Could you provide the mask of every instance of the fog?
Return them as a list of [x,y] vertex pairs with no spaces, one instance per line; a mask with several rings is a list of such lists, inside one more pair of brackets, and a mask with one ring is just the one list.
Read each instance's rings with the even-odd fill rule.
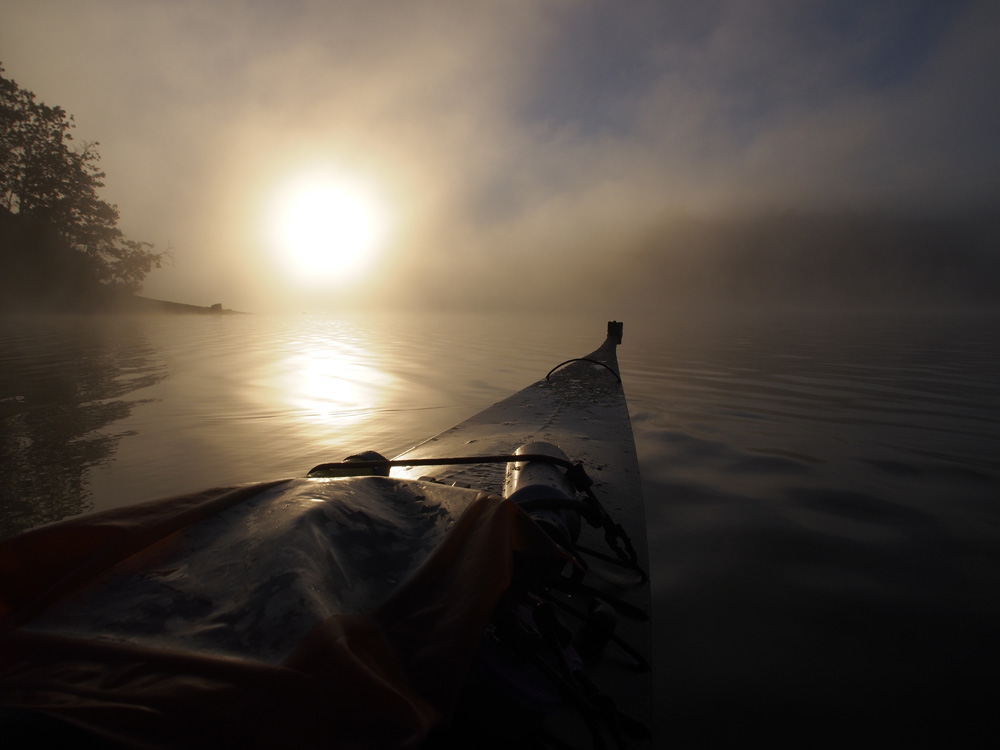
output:
[[[0,7],[0,56],[9,78],[75,115],[77,141],[101,141],[107,199],[119,206],[126,234],[171,251],[172,263],[146,279],[147,296],[256,311],[401,306],[460,308],[471,306],[649,306],[655,302],[757,305],[776,302],[862,305],[991,304],[999,251],[994,215],[1000,202],[999,9],[995,3],[636,2],[626,8],[591,2],[259,3],[11,0]],[[318,163],[372,187],[387,209],[385,238],[368,279],[352,285],[301,285],[286,274],[264,231],[273,186]]]

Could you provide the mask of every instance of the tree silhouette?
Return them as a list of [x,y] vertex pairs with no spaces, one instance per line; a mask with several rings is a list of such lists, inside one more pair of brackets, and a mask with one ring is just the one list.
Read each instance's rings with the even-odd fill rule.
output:
[[96,285],[132,292],[137,291],[146,275],[161,263],[164,254],[155,252],[151,244],[127,239],[118,227],[118,207],[101,199],[98,193],[106,174],[99,168],[98,142],[86,142],[72,149],[74,118],[60,107],[51,107],[37,100],[36,95],[3,76],[4,70],[0,65],[0,206],[34,229],[35,246],[21,248],[21,252],[38,253],[37,233],[44,230],[49,240],[83,256],[88,262],[76,266],[88,268]]

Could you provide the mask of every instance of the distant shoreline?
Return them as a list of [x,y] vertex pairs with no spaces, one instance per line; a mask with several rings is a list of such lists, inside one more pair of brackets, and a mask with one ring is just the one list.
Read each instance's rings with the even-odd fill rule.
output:
[[178,314],[207,314],[211,315],[248,314],[243,312],[225,308],[219,303],[208,306],[201,306],[175,302],[153,299],[137,295],[133,295],[122,300],[118,311],[127,312],[154,312]]
[[245,315],[250,313],[224,308],[220,302],[209,306],[202,306],[149,298],[131,294],[123,294],[111,292],[98,296],[88,296],[81,299],[40,298],[28,301],[24,299],[11,300],[0,297],[0,314],[30,314],[34,313],[79,314],[167,314],[196,315]]

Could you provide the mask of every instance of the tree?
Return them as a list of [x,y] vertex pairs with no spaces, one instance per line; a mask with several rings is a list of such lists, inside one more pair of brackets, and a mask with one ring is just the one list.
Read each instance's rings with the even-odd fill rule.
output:
[[37,100],[35,94],[18,86],[15,81],[4,77],[0,65],[0,205],[29,223],[47,227],[69,248],[90,260],[99,284],[137,292],[146,275],[162,263],[163,253],[154,252],[153,244],[127,239],[118,227],[119,213],[117,206],[103,200],[98,196],[105,174],[99,167],[100,156],[95,141],[72,149],[73,117],[60,107],[51,107]]

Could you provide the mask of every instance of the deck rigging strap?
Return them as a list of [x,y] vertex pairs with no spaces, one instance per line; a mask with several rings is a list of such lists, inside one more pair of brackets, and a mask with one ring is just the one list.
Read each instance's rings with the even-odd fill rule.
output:
[[545,462],[561,466],[571,471],[578,465],[585,476],[582,466],[569,460],[546,454],[527,453],[518,455],[501,454],[496,455],[397,459],[353,460],[320,464],[309,471],[306,477],[331,477],[346,476],[360,469],[381,469],[397,467],[430,466],[500,463]]
[[[649,738],[649,729],[642,723],[619,709],[611,698],[596,685],[577,664],[571,664],[567,658],[567,649],[572,645],[572,635],[556,615],[555,608],[566,609],[561,602],[542,592],[527,593],[521,602],[530,614],[517,618],[511,609],[493,621],[494,635],[521,659],[531,663],[541,676],[564,695],[576,709],[589,734],[594,748],[606,748],[605,731],[609,734],[616,747],[625,748],[628,744],[625,735],[642,738]],[[626,652],[634,656],[640,669],[648,669],[648,663],[632,649],[626,646]],[[572,614],[577,615],[575,610],[567,608]],[[615,638],[623,647],[625,642]]]

